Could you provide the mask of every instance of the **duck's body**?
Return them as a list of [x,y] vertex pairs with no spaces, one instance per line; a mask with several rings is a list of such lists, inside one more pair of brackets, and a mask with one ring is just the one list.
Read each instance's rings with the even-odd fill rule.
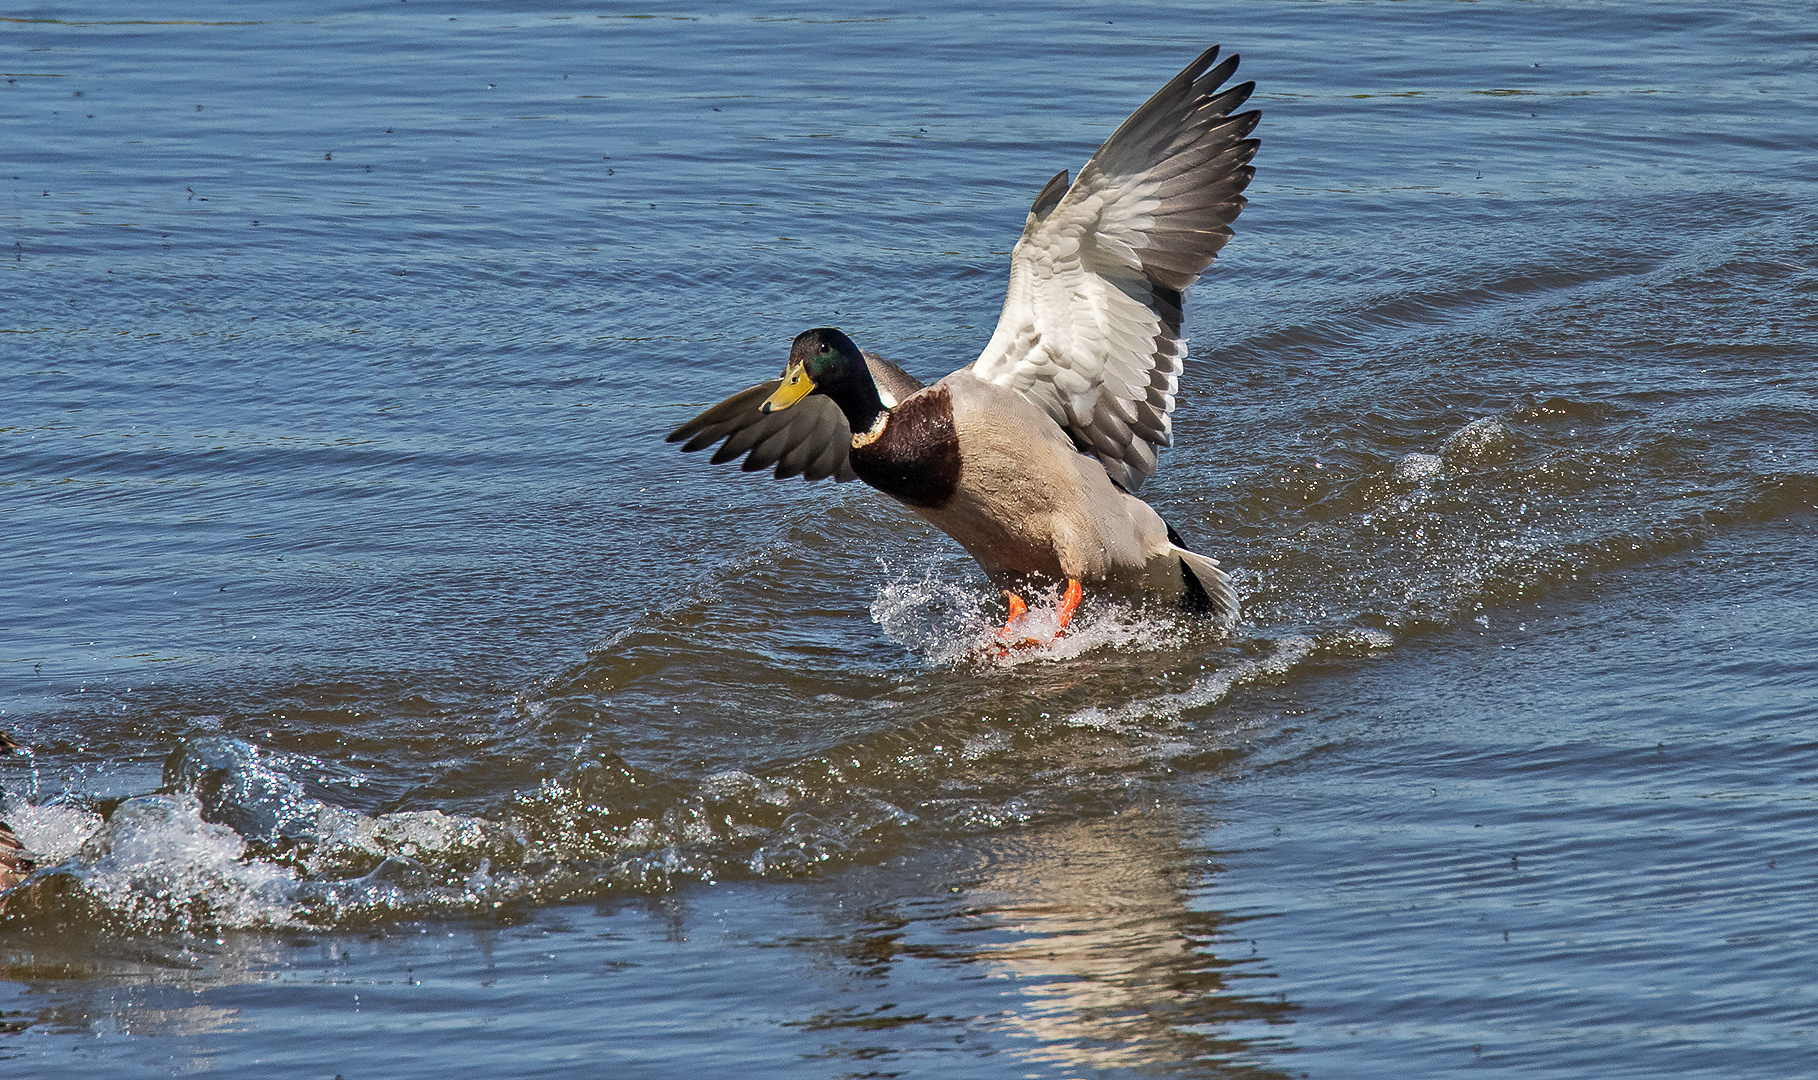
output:
[[1038,194],[1014,253],[1004,313],[980,358],[929,387],[857,347],[839,330],[821,327],[796,337],[783,378],[749,388],[701,414],[668,436],[693,451],[724,440],[714,462],[745,455],[745,470],[775,467],[777,477],[862,479],[954,537],[1007,595],[1013,623],[1023,610],[1020,590],[1046,583],[1067,585],[1059,620],[1064,627],[1086,586],[1122,596],[1177,602],[1234,624],[1238,599],[1214,561],[1186,549],[1154,510],[1133,494],[1156,467],[1156,451],[1171,441],[1170,416],[1186,351],[1181,329],[1183,293],[1228,239],[1253,170],[1255,112],[1230,115],[1250,95],[1251,84],[1218,90],[1237,64],[1234,56],[1212,70],[1217,48],[1207,51],[1119,127],[1070,186],[1063,171]]
[[999,587],[1013,592],[1033,579],[1061,582],[1074,579],[1122,595],[1178,600],[1188,594],[1188,584],[1166,524],[1148,504],[1112,484],[1101,462],[1078,451],[1057,425],[1023,395],[982,380],[964,368],[886,411],[878,431],[857,436],[849,456],[858,478],[898,500],[960,542]]

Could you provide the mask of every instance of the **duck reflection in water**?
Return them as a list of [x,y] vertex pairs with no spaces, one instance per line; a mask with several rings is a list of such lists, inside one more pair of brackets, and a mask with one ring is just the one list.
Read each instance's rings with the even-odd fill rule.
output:
[[[928,867],[921,878],[949,883],[937,898],[908,903],[891,898],[871,905],[863,890],[875,874],[884,897],[900,896],[900,868],[852,871],[836,897],[840,911],[865,910],[873,921],[836,944],[843,960],[876,986],[876,995],[891,1004],[911,991],[889,986],[919,960],[943,966],[978,965],[980,975],[1008,980],[1006,1011],[982,1016],[900,1015],[886,1005],[850,1007],[797,1022],[831,1034],[847,1029],[865,1029],[866,1056],[892,1052],[890,1030],[899,1026],[952,1025],[962,1046],[979,1053],[1005,1053],[1083,1073],[1130,1069],[1255,1078],[1287,1077],[1262,1062],[1290,1048],[1284,1035],[1297,1006],[1261,989],[1270,975],[1233,916],[1195,906],[1194,887],[1205,866],[1182,851],[1177,823],[1161,812],[1133,813],[996,836],[969,846],[966,863]],[[901,1037],[901,1050],[925,1041],[925,1031]]]

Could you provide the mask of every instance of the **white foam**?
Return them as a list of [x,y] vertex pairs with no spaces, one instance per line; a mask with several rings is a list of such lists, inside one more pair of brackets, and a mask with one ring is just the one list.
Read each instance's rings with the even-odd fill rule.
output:
[[1360,627],[1339,631],[1324,638],[1324,645],[1340,648],[1360,648],[1374,651],[1391,648],[1398,642],[1395,636],[1387,630],[1371,627]]
[[456,861],[489,862],[494,856],[521,856],[521,840],[502,827],[484,819],[447,814],[438,810],[396,812],[372,816],[326,804],[317,804],[313,842],[305,866],[312,875],[336,876],[364,866],[400,858],[436,867]]
[[1446,439],[1440,449],[1440,456],[1447,465],[1456,467],[1508,458],[1514,451],[1517,443],[1514,430],[1499,417],[1482,417],[1465,425]]
[[1444,460],[1438,455],[1415,452],[1406,455],[1397,462],[1393,470],[1393,478],[1399,481],[1417,483],[1442,473],[1444,466]]
[[1313,654],[1319,644],[1311,637],[1296,635],[1273,640],[1270,652],[1263,656],[1244,659],[1213,671],[1184,691],[1160,695],[1110,710],[1091,707],[1069,716],[1065,722],[1073,726],[1120,729],[1140,720],[1173,720],[1190,710],[1218,703],[1226,699],[1235,688],[1267,678],[1283,675]]
[[94,833],[63,867],[97,903],[132,929],[199,932],[230,928],[289,926],[298,924],[294,896],[298,882],[293,872],[261,861],[244,861],[245,841],[228,826],[202,821],[200,800],[189,794],[140,796],[123,802],[104,826]]

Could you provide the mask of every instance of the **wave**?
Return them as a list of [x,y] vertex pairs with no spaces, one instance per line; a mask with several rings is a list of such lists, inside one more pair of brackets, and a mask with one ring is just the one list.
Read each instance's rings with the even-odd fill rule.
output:
[[[1798,428],[1810,418],[1774,402],[1743,402],[1719,412],[1672,401],[1611,403],[1525,396],[1420,444],[1387,415],[1361,450],[1281,463],[1236,482],[1191,531],[1229,538],[1220,554],[1244,597],[1244,624],[1225,637],[1194,620],[1090,599],[1064,637],[1031,649],[996,649],[997,596],[957,555],[911,550],[886,556],[869,610],[888,655],[834,654],[815,678],[800,669],[840,634],[811,624],[851,624],[825,578],[861,579],[875,525],[861,504],[838,502],[604,641],[585,661],[516,696],[466,760],[388,809],[345,805],[347,763],[273,750],[233,734],[192,734],[170,754],[159,791],[126,799],[7,800],[0,808],[41,867],[0,898],[0,925],[136,933],[209,933],[232,927],[344,926],[423,916],[509,918],[528,905],[734,878],[793,877],[883,857],[952,836],[1113,813],[1151,799],[1173,771],[1214,768],[1242,753],[1242,737],[1217,711],[1242,688],[1296,679],[1328,660],[1389,649],[1415,635],[1493,618],[1564,584],[1696,545],[1716,528],[1818,509],[1818,472],[1807,450],[1726,463],[1719,435]],[[769,597],[784,592],[799,610],[784,624]],[[1051,597],[1031,605],[1032,623],[1054,618]]]

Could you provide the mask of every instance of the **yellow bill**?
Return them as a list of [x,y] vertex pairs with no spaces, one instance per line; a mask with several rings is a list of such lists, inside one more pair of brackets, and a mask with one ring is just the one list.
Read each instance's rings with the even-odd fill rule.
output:
[[776,411],[789,408],[811,393],[816,388],[813,380],[808,377],[800,364],[792,364],[785,373],[780,387],[761,404],[760,411],[766,414]]

